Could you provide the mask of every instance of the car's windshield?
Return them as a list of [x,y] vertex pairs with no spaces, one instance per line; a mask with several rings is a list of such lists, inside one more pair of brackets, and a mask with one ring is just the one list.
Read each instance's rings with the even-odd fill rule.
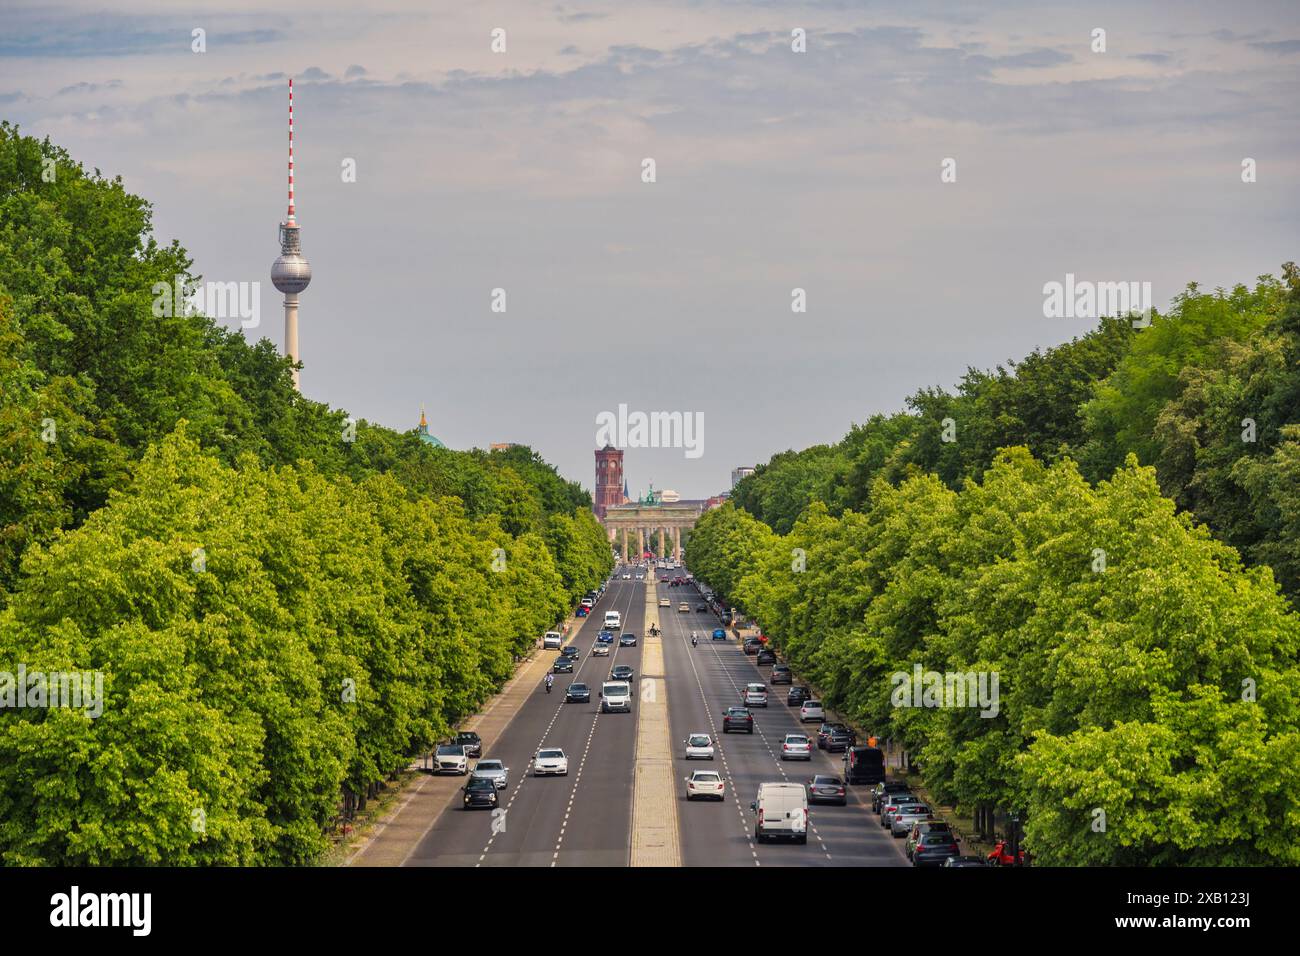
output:
[[476,766],[476,771],[493,771],[502,769],[502,763],[498,760],[480,760]]
[[577,693],[587,692],[587,685],[580,683],[575,683],[569,686],[570,691]]
[[716,772],[696,772],[694,779],[698,782],[717,782],[720,778]]
[[710,742],[710,738],[705,735],[693,735],[689,741],[690,745],[694,747],[701,747],[708,746]]
[[539,758],[544,759],[551,759],[563,757],[563,752],[560,750],[543,750],[539,752]]
[[464,750],[462,745],[442,745],[437,748],[437,756],[464,756]]

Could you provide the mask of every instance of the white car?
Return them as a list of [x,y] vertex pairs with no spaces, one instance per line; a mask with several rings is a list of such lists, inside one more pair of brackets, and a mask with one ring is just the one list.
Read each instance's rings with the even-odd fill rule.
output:
[[721,776],[718,772],[709,770],[696,770],[690,777],[685,778],[687,790],[687,800],[691,801],[697,798],[724,800],[724,783]]
[[660,598],[657,606],[664,607],[670,607],[672,602],[667,598]]
[[630,580],[632,575],[628,573],[624,573],[622,576],[623,581],[624,580]]
[[468,761],[464,745],[446,744],[437,746],[435,753],[435,773],[453,773],[464,775],[469,772]]
[[551,775],[567,775],[568,767],[567,757],[561,749],[555,748],[546,748],[538,751],[534,760],[534,776]]
[[544,634],[543,645],[544,649],[559,649],[563,643],[563,636],[560,632],[554,631],[549,631]]
[[791,733],[786,735],[782,743],[781,760],[788,760],[793,759],[812,760],[812,745],[807,735]]
[[767,696],[767,688],[765,684],[759,683],[748,683],[742,695],[744,705],[748,707],[753,707],[757,706],[768,707]]
[[478,778],[483,779],[491,779],[498,789],[505,789],[508,784],[509,768],[505,767],[501,760],[489,759],[477,761],[470,779]]
[[803,703],[800,708],[800,722],[815,721],[824,721],[825,715],[823,707],[820,701],[812,700],[808,700]]
[[691,733],[685,741],[685,759],[714,759],[714,745],[710,735],[703,733]]
[[690,612],[690,606],[688,602],[681,602],[678,607],[678,612]]
[[591,649],[592,656],[609,656],[610,652],[610,648],[608,644],[598,643]]

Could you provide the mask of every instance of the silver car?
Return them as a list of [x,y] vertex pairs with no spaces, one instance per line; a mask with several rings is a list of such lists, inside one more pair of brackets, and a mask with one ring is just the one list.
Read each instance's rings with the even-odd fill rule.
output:
[[714,759],[714,745],[710,735],[703,733],[693,733],[685,740],[685,759]]
[[471,774],[471,779],[491,779],[498,790],[505,789],[508,785],[509,768],[505,767],[501,760],[489,759],[478,761]]
[[933,815],[929,807],[923,804],[911,804],[899,808],[898,812],[891,815],[890,833],[896,838],[906,837],[910,832],[914,824],[920,822],[932,819]]
[[781,760],[812,760],[812,745],[807,735],[792,733],[786,735],[782,743]]
[[923,805],[923,801],[917,796],[910,794],[899,794],[882,803],[881,817],[880,821],[882,828],[889,827],[896,812],[913,805]]

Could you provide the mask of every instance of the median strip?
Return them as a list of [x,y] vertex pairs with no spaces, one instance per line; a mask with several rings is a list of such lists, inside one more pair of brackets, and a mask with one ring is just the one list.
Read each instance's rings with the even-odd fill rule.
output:
[[662,639],[647,634],[652,621],[660,624],[657,590],[652,573],[647,573],[646,598],[646,631],[641,658],[641,697],[637,709],[637,718],[630,865],[634,867],[675,867],[681,865],[677,815],[677,801]]

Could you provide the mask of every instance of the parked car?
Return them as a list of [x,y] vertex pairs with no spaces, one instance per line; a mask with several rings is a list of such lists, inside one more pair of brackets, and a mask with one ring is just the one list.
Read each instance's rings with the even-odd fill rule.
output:
[[910,793],[910,788],[908,784],[900,781],[881,781],[872,790],[872,812],[879,813],[882,800],[895,795]]
[[696,770],[686,780],[688,801],[699,798],[725,800],[725,787],[721,774],[716,771],[708,770]]
[[562,646],[563,640],[563,636],[560,632],[554,631],[549,631],[544,634],[543,643],[543,649],[558,649]]
[[762,646],[762,642],[755,638],[750,637],[744,640],[742,647],[743,652],[748,655],[756,655]]
[[568,767],[567,757],[562,749],[556,748],[546,748],[538,751],[534,759],[533,766],[535,776],[552,775],[567,775]]
[[781,749],[781,760],[797,759],[810,761],[812,756],[812,746],[808,737],[803,734],[790,733],[784,737]]
[[923,801],[918,797],[909,793],[896,795],[888,800],[882,802],[880,817],[880,824],[882,828],[890,828],[893,816],[910,806],[924,805]]
[[855,735],[850,729],[841,724],[823,725],[818,734],[818,747],[829,753],[835,753],[844,752],[855,743]]
[[949,868],[964,867],[985,867],[990,865],[982,856],[962,855],[949,857],[944,861],[942,865]]
[[565,702],[590,702],[590,689],[587,684],[576,682],[568,685],[565,695]]
[[479,760],[471,774],[471,778],[491,780],[498,789],[505,789],[508,785],[509,768],[505,767],[502,760],[490,759],[488,760]]
[[757,795],[750,808],[756,812],[755,841],[761,843],[774,839],[790,839],[801,844],[807,843],[808,813],[807,795],[802,784],[784,783],[761,783]]
[[714,745],[710,735],[703,733],[691,733],[684,742],[685,750],[685,759],[714,759]]
[[757,666],[764,666],[775,665],[777,660],[776,655],[772,650],[765,648],[757,653],[755,662]]
[[819,721],[824,721],[825,715],[821,702],[814,700],[805,700],[800,706],[800,712],[799,716],[800,722]]
[[[915,866],[924,865],[940,865],[949,856],[959,854],[958,839],[948,823],[935,820],[915,822],[906,838],[905,853]],[[916,853],[917,847],[921,847],[920,862]]]
[[464,809],[485,808],[495,808],[498,804],[498,788],[492,780],[484,778],[471,777],[464,786],[463,805]]
[[811,692],[809,688],[803,686],[795,687],[792,686],[788,692],[786,702],[789,707],[799,706],[805,701],[811,698]]
[[723,734],[742,731],[752,734],[754,730],[754,721],[752,713],[746,708],[740,707],[731,707],[725,713],[723,719]]
[[583,606],[579,606],[575,612],[575,617],[580,618],[586,618],[589,614],[589,608]]
[[807,786],[810,803],[828,803],[845,806],[847,802],[847,788],[841,779],[836,776],[819,774],[810,779]]
[[773,667],[769,680],[770,684],[783,684],[792,685],[793,675],[788,665],[777,663]]
[[929,806],[924,804],[913,804],[900,806],[891,816],[890,831],[892,836],[896,838],[906,837],[915,823],[933,819],[933,815]]
[[476,758],[482,755],[482,742],[478,733],[467,731],[462,731],[457,733],[452,743],[464,747],[466,756]]
[[434,758],[435,765],[434,772],[439,774],[444,773],[453,773],[463,775],[469,773],[468,758],[462,745],[449,743],[436,747]]

